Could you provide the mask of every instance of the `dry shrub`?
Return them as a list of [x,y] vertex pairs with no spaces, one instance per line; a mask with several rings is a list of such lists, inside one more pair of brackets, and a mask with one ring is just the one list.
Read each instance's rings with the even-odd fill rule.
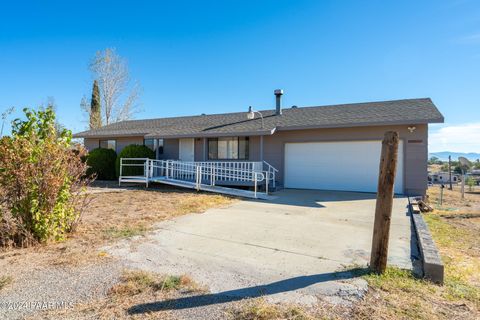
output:
[[73,147],[71,141],[71,132],[64,129],[57,130],[54,111],[48,107],[45,111],[35,111],[24,109],[27,120],[16,119],[12,124],[12,137],[3,137],[0,141],[0,246],[26,246],[39,242],[64,239],[65,234],[73,230],[78,222],[86,200],[81,194],[89,180],[85,175],[87,166],[80,158],[85,155],[85,150],[79,146]]

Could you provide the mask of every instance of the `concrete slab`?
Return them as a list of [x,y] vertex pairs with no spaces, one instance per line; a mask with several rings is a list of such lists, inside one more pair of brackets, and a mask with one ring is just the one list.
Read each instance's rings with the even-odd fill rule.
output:
[[[140,241],[125,241],[107,249],[112,254],[126,260],[129,267],[139,268],[167,274],[187,274],[197,281],[207,286],[216,298],[229,296],[231,301],[243,298],[265,295],[272,301],[311,304],[316,303],[319,296],[333,303],[347,303],[362,296],[366,289],[366,282],[351,273],[340,271],[353,266],[366,267],[369,260],[373,228],[375,194],[290,189],[277,192],[275,200],[269,201],[242,200],[226,208],[209,210],[202,214],[192,214],[158,224],[158,229]],[[394,204],[390,239],[389,264],[412,269],[411,254],[411,225],[408,213],[408,198],[396,197]]]

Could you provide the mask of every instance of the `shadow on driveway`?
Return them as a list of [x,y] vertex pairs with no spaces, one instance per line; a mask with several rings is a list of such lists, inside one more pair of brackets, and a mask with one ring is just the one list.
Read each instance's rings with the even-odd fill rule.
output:
[[208,294],[154,302],[136,305],[128,309],[128,313],[132,315],[167,310],[176,310],[194,308],[242,300],[246,298],[254,298],[301,289],[314,284],[335,280],[342,280],[355,278],[366,274],[370,272],[368,268],[356,268],[350,270],[306,276],[301,276],[283,280],[264,285],[256,286],[221,292],[213,294]]

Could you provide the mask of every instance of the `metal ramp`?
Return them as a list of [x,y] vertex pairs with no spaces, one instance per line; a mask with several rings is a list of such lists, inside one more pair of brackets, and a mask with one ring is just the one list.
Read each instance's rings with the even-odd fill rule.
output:
[[[122,183],[141,183],[147,185],[153,182],[166,184],[181,187],[242,197],[268,200],[274,198],[269,193],[269,189],[275,186],[275,174],[279,171],[267,163],[257,162],[188,162],[172,160],[156,160],[144,158],[120,158],[120,168],[119,185]],[[234,188],[217,185],[217,183],[252,184],[253,191]],[[260,192],[258,187],[264,187],[265,192]]]

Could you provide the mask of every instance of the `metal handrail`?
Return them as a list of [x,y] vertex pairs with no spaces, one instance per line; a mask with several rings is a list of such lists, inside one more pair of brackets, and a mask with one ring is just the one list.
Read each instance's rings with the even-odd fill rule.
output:
[[[120,158],[120,167],[119,186],[121,182],[127,182],[131,179],[137,179],[145,182],[147,187],[150,180],[154,176],[186,181],[194,181],[197,190],[201,190],[201,186],[207,185],[203,182],[208,181],[211,186],[215,186],[216,181],[250,181],[254,183],[254,190],[255,198],[257,195],[258,183],[264,181],[266,186],[266,193],[268,194],[270,181],[273,181],[273,187],[275,187],[275,173],[279,171],[265,161],[263,164],[268,166],[266,170],[258,170],[258,165],[263,162],[187,162],[175,160],[157,160],[146,158]],[[123,176],[123,168],[128,166],[139,167],[144,167],[143,176]],[[143,161],[143,164],[137,163],[127,163],[130,161]]]
[[269,169],[273,169],[273,171],[278,172],[280,171],[277,169],[269,163],[267,161],[263,160],[263,162]]
[[268,186],[270,179],[269,179],[271,176],[272,183],[272,187],[275,188],[276,186],[276,173],[280,171],[279,170],[272,166],[272,165],[265,161],[263,161],[263,164],[267,166],[267,170],[266,170],[268,178],[267,179],[267,184]]
[[[236,178],[239,180],[253,181],[255,175],[257,175],[257,181],[260,182],[265,179],[264,173],[250,170],[232,169],[228,168],[224,168],[219,171],[213,166],[205,166],[199,165],[194,162],[186,162],[170,160],[149,160],[152,162],[152,166],[155,168],[165,169],[177,164],[184,168],[173,168],[174,171],[178,171],[190,173],[196,173],[198,169],[195,168],[201,167],[201,174],[210,174],[213,167],[215,170],[215,177],[227,177]],[[154,162],[159,162],[160,164],[153,164]],[[248,178],[248,174],[250,174],[252,178]],[[247,175],[240,175],[246,173]]]

